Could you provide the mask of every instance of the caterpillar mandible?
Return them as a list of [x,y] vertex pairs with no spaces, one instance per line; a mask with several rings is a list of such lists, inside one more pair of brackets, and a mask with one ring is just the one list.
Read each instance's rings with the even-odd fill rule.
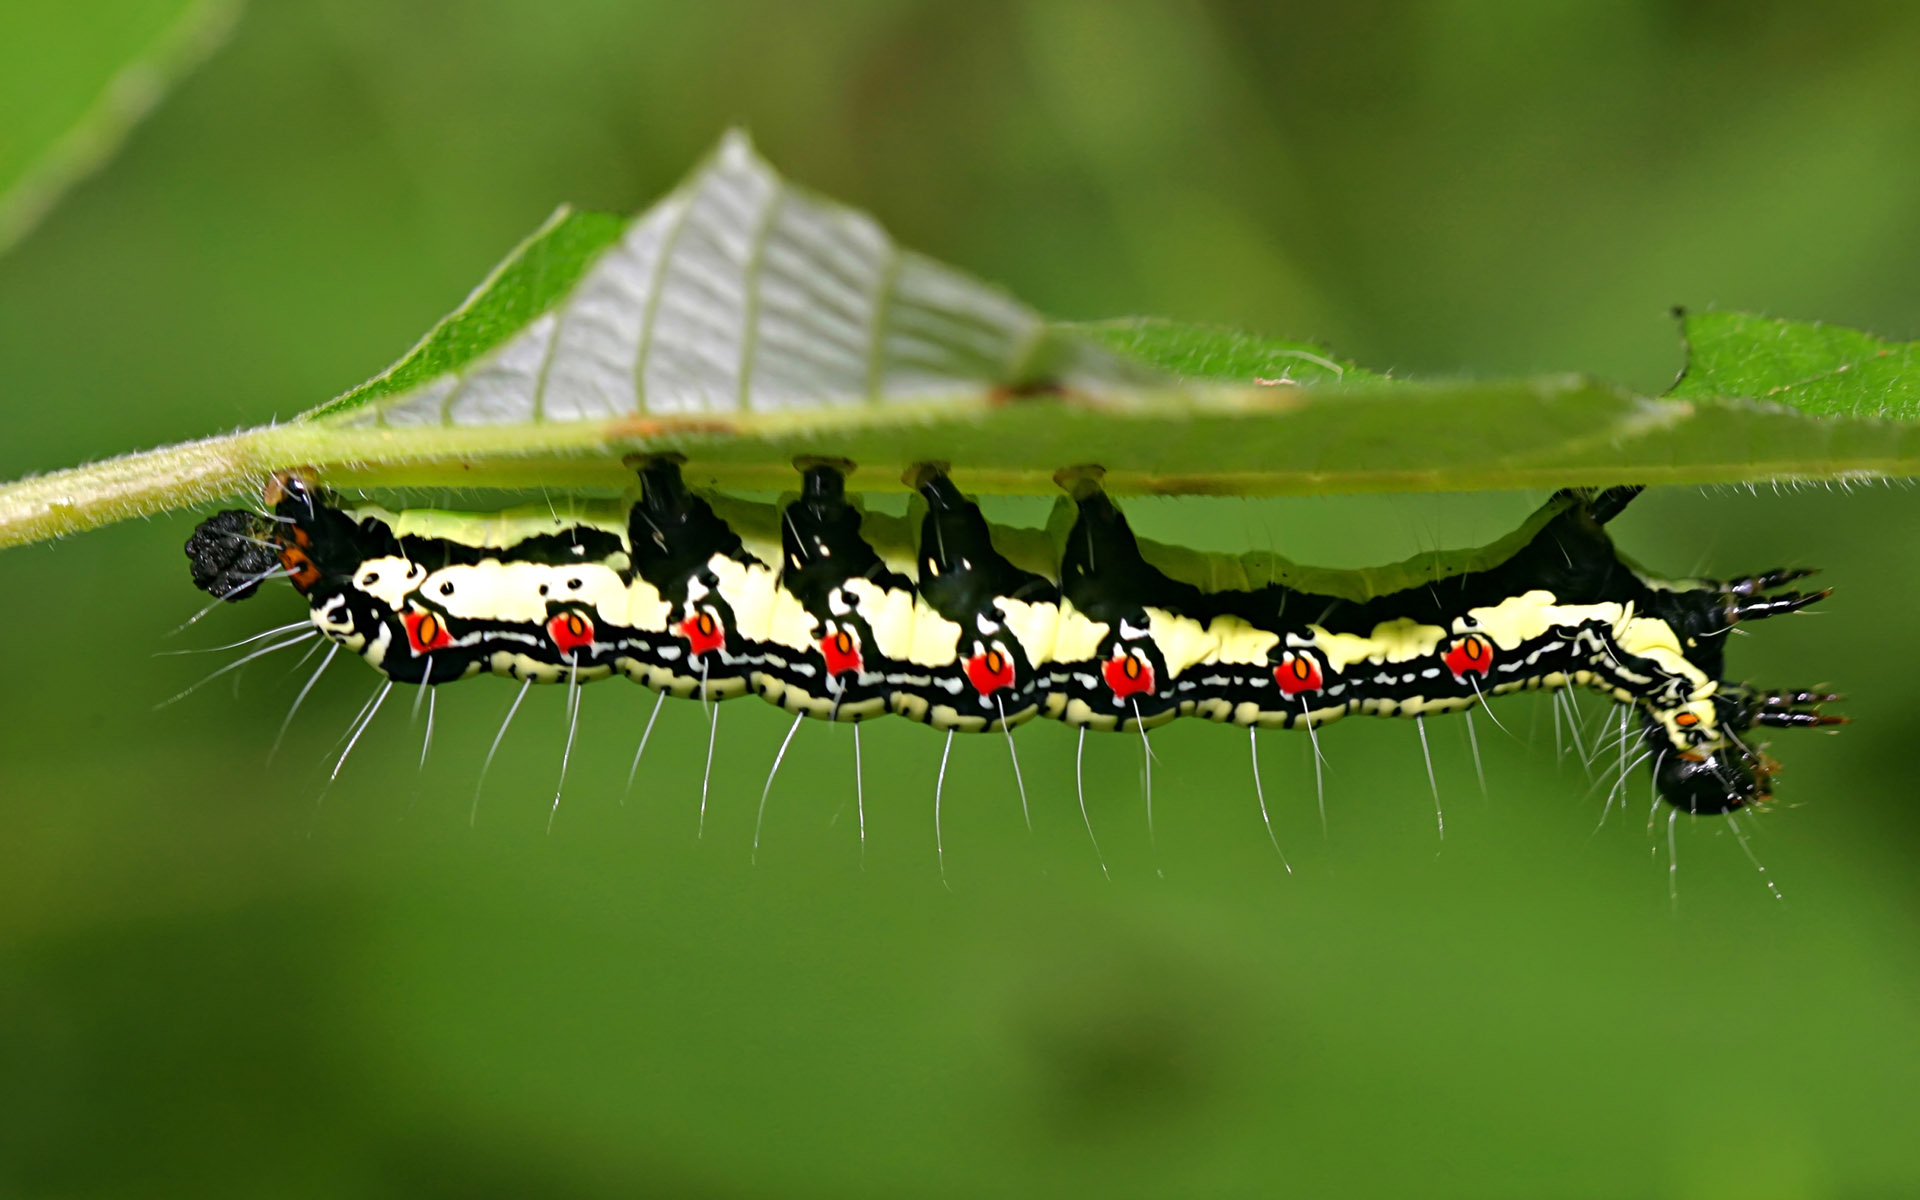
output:
[[222,600],[243,600],[269,577],[286,577],[307,600],[315,629],[396,683],[433,688],[483,673],[570,686],[619,674],[667,696],[718,701],[752,692],[802,718],[855,722],[892,713],[953,733],[1008,731],[1037,716],[1095,731],[1143,731],[1185,715],[1252,728],[1314,729],[1351,714],[1414,717],[1467,710],[1508,692],[1590,688],[1636,712],[1655,789],[1678,812],[1721,815],[1768,799],[1774,765],[1751,731],[1841,724],[1821,708],[1839,696],[1808,689],[1764,690],[1725,678],[1725,635],[1737,623],[1799,610],[1830,593],[1782,590],[1811,571],[1779,569],[1726,581],[1661,579],[1620,556],[1604,527],[1641,489],[1562,490],[1505,539],[1383,592],[1364,573],[1317,570],[1141,544],[1090,466],[1060,472],[1067,496],[1049,530],[995,528],[938,464],[914,466],[905,479],[924,507],[917,524],[866,516],[846,494],[847,462],[800,460],[801,494],[778,510],[688,488],[676,455],[638,460],[638,492],[630,503],[479,515],[348,507],[300,473],[278,473],[266,489],[264,512],[228,510],[203,521],[185,546],[196,585]]

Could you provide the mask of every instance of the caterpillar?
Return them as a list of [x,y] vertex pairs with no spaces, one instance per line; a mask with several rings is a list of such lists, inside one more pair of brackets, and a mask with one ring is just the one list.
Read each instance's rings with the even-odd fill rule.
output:
[[1039,716],[1094,731],[1144,731],[1183,715],[1258,729],[1313,729],[1352,714],[1413,717],[1466,710],[1513,691],[1592,689],[1635,712],[1655,790],[1677,813],[1724,814],[1768,799],[1775,766],[1750,731],[1841,724],[1821,708],[1841,697],[1812,689],[1764,690],[1724,679],[1725,636],[1737,623],[1799,610],[1831,592],[1781,590],[1813,572],[1783,568],[1725,581],[1661,579],[1621,557],[1604,528],[1642,489],[1562,490],[1505,539],[1466,555],[1365,572],[1311,570],[1269,555],[1219,556],[1140,542],[1090,466],[1060,472],[1066,496],[1047,530],[994,527],[938,464],[914,467],[905,480],[922,508],[918,522],[868,515],[846,493],[847,462],[800,460],[801,493],[779,509],[688,488],[677,455],[638,460],[634,499],[478,515],[346,505],[297,471],[273,476],[261,510],[225,510],[200,523],[185,546],[195,584],[221,601],[245,600],[269,577],[284,576],[305,599],[317,633],[362,658],[389,681],[356,723],[362,730],[394,683],[432,688],[488,672],[530,684],[578,684],[619,674],[667,696],[719,701],[753,692],[801,718],[854,722],[895,713],[952,733],[1006,731]]

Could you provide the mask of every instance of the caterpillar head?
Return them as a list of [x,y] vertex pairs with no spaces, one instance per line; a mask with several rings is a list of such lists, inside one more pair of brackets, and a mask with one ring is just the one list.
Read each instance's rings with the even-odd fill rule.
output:
[[[266,578],[286,577],[309,602],[316,625],[332,638],[357,647],[375,638],[394,605],[381,588],[363,586],[368,572],[399,551],[398,541],[384,523],[372,518],[358,521],[333,505],[331,495],[295,473],[279,473],[269,483],[264,498],[267,511],[226,510],[199,524],[184,547],[196,586],[229,602],[251,597]],[[417,570],[402,562],[400,570],[387,572],[397,580],[411,579]]]
[[252,596],[263,580],[281,574],[317,603],[328,582],[337,585],[347,582],[363,555],[358,545],[365,540],[357,526],[330,503],[325,493],[295,474],[275,474],[265,491],[265,513],[242,509],[221,511],[198,525],[184,547],[196,586],[222,599],[235,602]]
[[1843,699],[1834,693],[1803,690],[1763,692],[1735,684],[1710,697],[1659,713],[1649,711],[1645,717],[1646,739],[1654,757],[1654,781],[1662,797],[1678,809],[1700,815],[1722,814],[1770,799],[1771,779],[1780,767],[1749,734],[1756,728],[1826,727],[1845,723],[1846,718],[1819,712],[1820,706]]
[[1662,798],[1677,809],[1696,815],[1716,815],[1729,813],[1747,805],[1764,802],[1770,795],[1769,780],[1776,764],[1724,730],[1719,737],[1677,749],[1664,723],[1651,715],[1647,719],[1647,739],[1654,756],[1654,782]]

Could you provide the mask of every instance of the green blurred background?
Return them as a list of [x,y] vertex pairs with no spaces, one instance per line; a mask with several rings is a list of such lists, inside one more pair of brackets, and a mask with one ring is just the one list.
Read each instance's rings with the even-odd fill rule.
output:
[[[1837,684],[1859,722],[1838,736],[1782,735],[1781,805],[1756,823],[1754,848],[1788,898],[1775,904],[1721,821],[1682,822],[1677,910],[1638,777],[1612,817],[1531,699],[1499,705],[1513,738],[1480,721],[1485,797],[1458,721],[1430,725],[1448,832],[1439,844],[1413,727],[1354,721],[1327,731],[1329,834],[1321,835],[1304,738],[1263,739],[1265,779],[1292,874],[1265,841],[1239,732],[1194,724],[1155,734],[1158,850],[1146,841],[1134,741],[1091,739],[1087,783],[1113,879],[1104,881],[1074,807],[1072,735],[1045,722],[1020,734],[1036,831],[1023,829],[1002,740],[957,742],[945,799],[949,891],[936,874],[930,814],[939,738],[901,721],[866,728],[869,843],[863,868],[853,826],[850,735],[809,725],[775,784],[758,866],[747,861],[754,807],[786,719],[750,700],[724,706],[706,838],[694,840],[705,726],[697,706],[670,704],[630,797],[621,786],[650,697],[617,682],[592,688],[565,802],[545,829],[563,739],[562,695],[535,693],[507,738],[469,828],[476,773],[513,689],[486,680],[447,690],[426,770],[404,704],[392,702],[331,788],[328,752],[375,682],[336,665],[272,764],[266,752],[298,681],[271,662],[154,712],[221,658],[153,655],[223,642],[299,614],[282,593],[167,634],[199,606],[180,559],[188,513],[0,555],[0,1191],[0,1195],[421,1196],[1347,1195],[1797,1197],[1920,1194],[1914,777],[1920,501],[1905,489],[1654,492],[1615,527],[1631,554],[1674,573],[1819,563],[1840,591],[1820,615],[1768,623],[1735,647],[1735,670],[1770,684]],[[0,478],[296,413],[388,363],[560,201],[631,211],[660,194],[733,122],[790,176],[877,214],[898,237],[1067,318],[1152,313],[1322,339],[1367,365],[1426,376],[1587,369],[1657,392],[1681,363],[1668,305],[1721,305],[1920,334],[1920,11],[1905,3],[1562,2],[1410,4],[732,3],[274,2],[249,8],[228,44],[0,264]],[[1136,503],[1150,536],[1351,564],[1500,534],[1538,495]],[[177,3],[9,4],[0,23],[45,81],[76,77],[90,46]]]

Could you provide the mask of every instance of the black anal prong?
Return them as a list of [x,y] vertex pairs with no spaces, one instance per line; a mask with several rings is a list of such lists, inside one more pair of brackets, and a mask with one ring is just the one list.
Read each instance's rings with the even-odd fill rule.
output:
[[1821,705],[1843,701],[1844,697],[1836,693],[1806,689],[1779,689],[1763,691],[1746,687],[1742,705],[1742,718],[1748,726],[1776,728],[1811,728],[1833,726],[1850,723],[1849,718],[1818,712]]
[[1755,714],[1752,721],[1753,725],[1774,728],[1808,728],[1840,725],[1850,723],[1848,717],[1810,712],[1770,710],[1764,710]]
[[1726,617],[1729,623],[1762,619],[1800,610],[1829,597],[1833,589],[1823,589],[1805,593],[1791,592],[1773,596],[1757,596],[1741,601],[1733,599],[1738,593],[1732,594],[1726,610]]
[[1758,574],[1727,581],[1720,585],[1720,591],[1729,596],[1753,596],[1818,573],[1817,568],[1776,568]]
[[1778,710],[1842,702],[1845,696],[1836,693],[1801,690],[1789,691],[1777,690],[1763,693],[1756,693],[1753,698],[1755,705],[1764,710]]

